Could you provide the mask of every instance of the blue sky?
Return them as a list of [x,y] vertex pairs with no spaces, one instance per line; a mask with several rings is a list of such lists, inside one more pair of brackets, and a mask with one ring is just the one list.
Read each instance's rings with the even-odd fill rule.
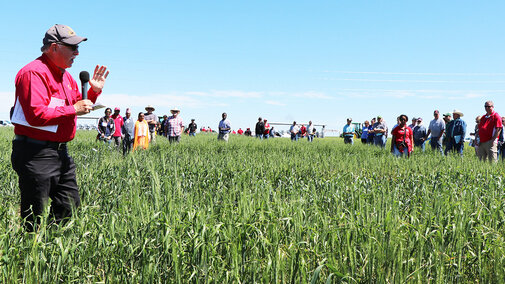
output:
[[[57,3],[16,1],[1,4],[0,22],[4,28],[0,36],[0,98],[3,102],[0,108],[0,118],[5,118],[14,100],[14,78],[19,69],[39,55],[44,32],[55,23],[70,25],[79,35],[88,37],[88,41],[81,44],[79,55],[69,72],[77,79],[81,70],[92,71],[96,64],[107,65],[111,72],[100,101],[112,107],[131,107],[135,113],[152,103],[159,115],[167,113],[173,107],[179,107],[186,124],[193,117],[199,125],[216,128],[222,112],[227,112],[233,128],[253,127],[259,116],[278,122],[312,122],[326,124],[328,129],[342,129],[347,116],[361,122],[381,114],[392,127],[398,115],[420,116],[429,121],[435,108],[445,113],[459,108],[472,128],[475,116],[483,113],[485,100],[494,100],[497,112],[505,114],[505,17],[505,1],[176,1],[99,1]],[[93,116],[104,115],[100,109]]]

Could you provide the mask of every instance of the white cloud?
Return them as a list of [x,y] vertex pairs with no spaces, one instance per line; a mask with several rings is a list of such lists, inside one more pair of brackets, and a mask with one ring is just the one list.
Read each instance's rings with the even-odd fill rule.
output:
[[334,98],[322,92],[310,91],[307,92],[294,94],[295,97],[298,97],[310,99],[334,99]]
[[268,100],[264,102],[266,103],[266,104],[278,106],[286,106],[286,104],[276,101]]
[[505,81],[493,80],[486,81],[478,80],[480,81],[458,80],[420,80],[398,79],[375,79],[353,78],[339,78],[323,77],[322,80],[329,81],[343,81],[366,82],[378,82],[401,83],[443,83],[466,84],[501,84],[505,83]]
[[468,99],[479,98],[485,97],[485,95],[483,94],[473,93],[467,93],[469,94],[465,94],[464,97],[464,98]]
[[488,94],[505,93],[505,90],[434,90],[426,89],[410,90],[378,89],[343,89],[343,91],[338,93],[340,95],[355,98],[375,98],[379,97],[386,98],[399,98],[397,99],[408,98],[433,99],[465,100],[470,100],[484,97]]
[[143,108],[149,104],[150,104],[156,107],[162,107],[171,108],[176,106],[179,107],[203,107],[205,103],[190,96],[185,95],[165,94],[141,95],[119,94],[107,94],[99,97],[98,101],[108,106],[114,106],[119,105],[131,107]]
[[505,74],[505,73],[433,73],[411,72],[387,72],[365,71],[340,71],[338,70],[334,71],[328,70],[324,70],[323,73],[330,73],[353,74],[363,74],[386,75],[408,75],[435,76],[504,76]]
[[185,95],[192,96],[208,97],[229,98],[260,98],[263,96],[263,92],[246,91],[234,90],[214,90],[207,92],[193,91],[184,93]]

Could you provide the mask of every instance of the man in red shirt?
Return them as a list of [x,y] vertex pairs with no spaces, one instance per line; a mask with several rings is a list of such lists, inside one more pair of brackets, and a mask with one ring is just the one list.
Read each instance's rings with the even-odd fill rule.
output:
[[501,131],[503,127],[501,118],[499,114],[494,111],[494,103],[491,101],[486,101],[485,106],[486,114],[482,116],[480,121],[478,125],[478,130],[480,141],[477,150],[477,155],[480,160],[487,160],[497,162],[497,141]]
[[239,135],[243,135],[244,132],[240,127],[237,132]]
[[77,116],[89,113],[92,108],[92,104],[101,93],[109,72],[105,66],[96,66],[94,73],[89,83],[88,100],[83,100],[77,83],[66,70],[71,67],[79,52],[79,44],[87,39],[76,35],[70,27],[62,25],[55,25],[46,32],[41,50],[43,54],[20,70],[15,78],[15,105],[12,110],[11,118],[15,126],[14,130],[15,134],[11,159],[12,165],[19,177],[19,185],[21,193],[21,216],[24,220],[25,229],[32,232],[35,228],[35,223],[40,223],[40,217],[49,198],[52,200],[50,213],[55,222],[59,223],[70,216],[73,208],[79,206],[80,200],[76,179],[75,166],[74,162],[67,151],[66,142],[70,141],[75,137]]
[[115,144],[116,148],[119,149],[123,135],[122,134],[122,127],[124,123],[123,118],[120,114],[120,109],[121,108],[117,107],[114,110],[114,114],[111,116],[114,121],[115,127],[115,131],[112,136]]
[[300,127],[301,137],[305,137],[306,135],[307,130],[306,126],[302,124],[301,129]]

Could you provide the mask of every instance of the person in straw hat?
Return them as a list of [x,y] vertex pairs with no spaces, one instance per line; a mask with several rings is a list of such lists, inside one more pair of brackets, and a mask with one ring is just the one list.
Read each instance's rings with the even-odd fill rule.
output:
[[165,127],[166,127],[165,132],[166,133],[170,143],[177,142],[177,144],[180,140],[180,136],[184,131],[184,127],[182,118],[179,116],[180,110],[178,107],[175,107],[169,111],[171,111],[172,115],[167,118],[168,121]]
[[466,122],[461,119],[464,114],[459,110],[453,110],[453,117],[454,119],[449,122],[446,128],[446,137],[447,143],[445,151],[445,156],[451,151],[456,152],[462,156],[464,147],[464,140],[466,132],[466,126],[467,128]]
[[145,107],[146,113],[144,114],[144,118],[147,123],[148,123],[149,129],[149,140],[151,143],[155,143],[156,139],[156,129],[159,122],[158,118],[154,113],[155,108],[151,105],[149,105]]

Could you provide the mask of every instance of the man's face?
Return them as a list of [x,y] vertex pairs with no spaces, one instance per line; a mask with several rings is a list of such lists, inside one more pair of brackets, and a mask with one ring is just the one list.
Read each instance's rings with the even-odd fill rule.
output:
[[347,125],[350,125],[352,121],[353,120],[347,120]]
[[128,111],[127,113],[126,111],[126,118],[130,118],[131,114],[132,113]]
[[433,114],[435,119],[438,119],[439,117],[439,112],[437,111],[436,110]]
[[222,118],[224,121],[227,117],[227,114],[225,113],[222,114]]
[[491,103],[485,103],[485,109],[487,113],[488,114],[492,114],[492,113],[494,109],[494,105]]
[[460,117],[460,115],[456,113],[453,113],[454,119],[459,119]]
[[51,57],[55,65],[61,69],[66,69],[71,67],[75,59],[79,53],[78,49],[78,45],[72,46],[61,43],[53,43],[50,47],[52,56]]
[[119,110],[115,110],[114,113],[115,116],[117,116],[121,113],[120,112]]

